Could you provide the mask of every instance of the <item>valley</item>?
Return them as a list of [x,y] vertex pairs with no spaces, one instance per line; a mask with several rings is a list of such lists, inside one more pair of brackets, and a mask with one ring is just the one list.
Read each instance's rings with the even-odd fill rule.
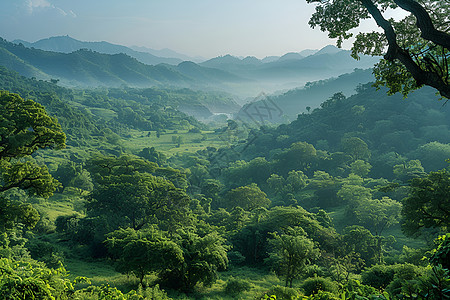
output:
[[[0,297],[6,299],[116,299],[120,300],[215,299],[315,300],[386,299],[447,299],[449,295],[449,257],[450,113],[444,91],[417,84],[397,65],[389,65],[379,49],[365,48],[358,61],[352,58],[355,53],[329,45],[316,50],[310,49],[262,58],[225,55],[207,59],[170,50],[78,40],[66,35],[32,41],[0,39]],[[431,54],[448,58],[448,50],[436,51]],[[43,1],[32,9],[48,8]]]

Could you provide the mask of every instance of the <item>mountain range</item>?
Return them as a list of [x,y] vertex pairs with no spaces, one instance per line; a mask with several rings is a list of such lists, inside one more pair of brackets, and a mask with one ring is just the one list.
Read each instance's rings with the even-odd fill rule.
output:
[[86,49],[82,49],[70,53],[52,52],[26,47],[22,44],[14,44],[2,39],[0,43],[0,64],[24,76],[47,80],[52,78],[60,80],[62,84],[70,86],[116,86],[125,85],[139,87],[159,86],[163,85],[187,87],[191,85],[206,85],[212,82],[225,83],[229,81],[234,82],[245,80],[221,70],[201,67],[192,62],[198,69],[186,68],[186,62],[175,66],[167,64],[147,65],[134,58],[122,53],[118,54],[105,54]]
[[[109,43],[104,41],[98,42],[90,42],[80,41],[68,36],[57,36],[39,40],[32,43],[21,40],[14,40],[13,43],[19,44],[23,44],[25,47],[38,49],[48,51],[64,53],[71,53],[82,49],[86,49],[105,54],[118,54],[122,53],[130,56],[147,65],[156,65],[162,63],[177,65],[185,59],[176,58],[177,52],[166,53],[175,56],[158,56],[151,53],[152,49],[145,48],[144,51],[137,51],[125,46]],[[160,54],[164,55],[164,51]]]
[[[327,46],[319,50],[306,50],[296,53],[288,53],[280,57],[273,56],[262,59],[251,57],[241,58],[229,55],[221,56],[199,63],[183,61],[179,58],[158,57],[150,53],[137,51],[127,47],[104,42],[82,42],[67,36],[50,38],[31,43],[17,40],[13,43],[0,39],[0,64],[25,76],[46,80],[56,79],[66,86],[117,86],[126,85],[132,87],[167,86],[187,87],[195,89],[224,91],[236,95],[239,103],[244,104],[246,99],[262,92],[269,93],[286,90],[303,86],[306,82],[321,80],[352,72],[355,68],[366,69],[371,67],[378,61],[377,57],[364,56],[358,61],[351,58],[349,50],[342,50],[332,46]],[[158,53],[162,55],[184,55],[168,50]],[[136,48],[146,52],[152,49]]]
[[[309,50],[302,53],[288,53],[278,58],[273,57],[270,61],[259,60],[254,57],[247,57],[242,59],[229,55],[214,58],[199,64],[203,66],[220,69],[249,79],[271,83],[289,82],[294,80],[298,82],[303,82],[328,78],[351,72],[356,68],[363,69],[371,68],[375,63],[379,61],[378,57],[363,56],[357,61],[350,57],[350,51],[340,49],[334,46],[329,45],[317,51]],[[297,84],[296,87],[300,86],[302,84]]]

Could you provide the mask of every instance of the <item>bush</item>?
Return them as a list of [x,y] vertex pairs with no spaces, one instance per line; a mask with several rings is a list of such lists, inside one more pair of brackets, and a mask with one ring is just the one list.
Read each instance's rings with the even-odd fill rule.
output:
[[315,277],[313,278],[309,278],[304,281],[302,285],[302,289],[304,290],[305,294],[309,296],[310,295],[317,294],[319,290],[320,291],[335,293],[337,292],[337,288],[336,283],[327,278],[319,277]]
[[336,295],[330,292],[327,292],[325,291],[320,290],[310,298],[308,299],[313,300],[339,300],[342,298],[340,298]]
[[14,261],[3,258],[0,261],[0,268],[2,272],[0,283],[0,299],[68,299],[73,290],[72,283],[68,280],[66,271],[62,268],[56,270],[47,268],[41,263],[33,261]]
[[64,261],[64,257],[63,253],[59,252],[58,249],[49,242],[33,239],[28,241],[25,245],[29,251],[31,256],[33,259],[41,261],[45,263],[47,267],[51,268],[55,268],[55,269],[60,267]]
[[245,261],[245,257],[238,251],[231,251],[227,253],[228,258],[231,265],[237,265],[235,266],[243,265]]
[[358,297],[369,297],[369,296],[378,294],[377,290],[374,287],[362,284],[357,280],[351,279],[342,287],[343,292],[344,291],[348,298],[353,299],[358,299]]
[[201,133],[201,130],[197,128],[193,128],[188,131],[190,133]]
[[374,287],[378,289],[385,289],[394,278],[395,270],[394,266],[379,265],[375,265],[369,268],[362,272],[362,283]]
[[231,277],[227,282],[225,288],[225,292],[226,294],[234,297],[245,291],[247,291],[251,289],[252,288],[251,284],[247,281],[243,279],[235,278]]
[[[272,287],[269,291],[264,294],[268,295],[272,295],[276,297],[276,300],[294,300],[301,299],[303,295],[299,290],[293,288],[285,287],[277,285],[277,286]],[[263,299],[265,298],[260,298]]]
[[408,291],[413,290],[417,283],[417,278],[420,278],[425,272],[425,268],[416,266],[412,264],[406,263],[408,264],[399,264],[395,265],[395,272],[393,281],[387,286],[386,290],[389,294],[394,295],[402,294],[402,290],[406,290]]

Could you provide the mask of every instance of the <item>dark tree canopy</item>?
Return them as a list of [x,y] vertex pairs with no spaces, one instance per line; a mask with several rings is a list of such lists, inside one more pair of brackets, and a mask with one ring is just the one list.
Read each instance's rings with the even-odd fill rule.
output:
[[[364,54],[385,57],[375,67],[376,86],[384,85],[389,88],[389,93],[401,92],[405,96],[411,91],[427,85],[437,89],[441,96],[450,99],[449,58],[450,54],[449,13],[450,5],[449,1],[441,0],[424,0],[420,1],[410,0],[307,0],[308,3],[317,3],[316,10],[309,22],[312,27],[319,26],[322,31],[328,31],[330,38],[337,38],[337,45],[341,46],[343,40],[348,39],[353,35],[350,31],[359,26],[361,20],[370,18],[374,19],[383,32],[358,33],[352,48],[352,56],[357,59],[359,54]],[[383,16],[387,9],[395,9],[398,8],[410,13],[404,19],[396,21]]]
[[99,216],[106,217],[111,228],[116,229],[121,226],[132,227],[137,230],[146,224],[156,222],[161,226],[169,226],[173,229],[187,220],[186,216],[188,204],[190,199],[184,190],[177,188],[171,181],[159,176],[155,176],[150,173],[156,171],[157,165],[137,157],[123,155],[119,157],[105,157],[99,156],[90,160],[87,167],[93,176],[95,187],[87,198],[87,211],[90,216]]
[[411,190],[409,196],[403,200],[403,206],[402,213],[404,217],[404,221],[403,228],[406,233],[412,235],[417,233],[420,228],[438,228],[440,227],[447,231],[450,226],[450,221],[449,217],[450,213],[450,172],[444,170],[437,172],[430,172],[428,176],[424,178],[414,178],[411,182]]
[[56,119],[49,116],[46,112],[43,106],[31,100],[23,100],[19,95],[6,92],[0,90],[0,159],[8,160],[25,156],[30,155],[37,150],[49,147],[52,148],[63,148],[65,145],[65,135]]
[[59,186],[59,182],[51,177],[46,166],[40,166],[31,161],[17,160],[20,158],[28,157],[39,149],[50,148],[61,148],[65,147],[65,141],[66,137],[56,119],[49,116],[43,106],[31,100],[24,100],[18,95],[3,91],[0,91],[0,170],[1,177],[0,182],[0,193],[7,191],[13,188],[18,188],[26,190],[31,194],[47,197],[51,195],[55,189]]

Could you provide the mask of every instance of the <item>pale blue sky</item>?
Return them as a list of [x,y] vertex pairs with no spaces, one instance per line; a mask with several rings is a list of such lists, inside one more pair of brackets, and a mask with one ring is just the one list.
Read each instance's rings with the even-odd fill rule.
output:
[[40,39],[58,35],[69,35],[82,41],[105,41],[130,46],[144,46],[156,49],[167,48],[193,56],[199,55],[207,58],[226,54],[262,57],[300,51],[304,49],[317,49],[334,42],[318,29],[309,29],[308,20],[314,9],[312,5],[308,5],[305,0],[0,0],[0,36],[8,40],[21,39],[32,42]]

